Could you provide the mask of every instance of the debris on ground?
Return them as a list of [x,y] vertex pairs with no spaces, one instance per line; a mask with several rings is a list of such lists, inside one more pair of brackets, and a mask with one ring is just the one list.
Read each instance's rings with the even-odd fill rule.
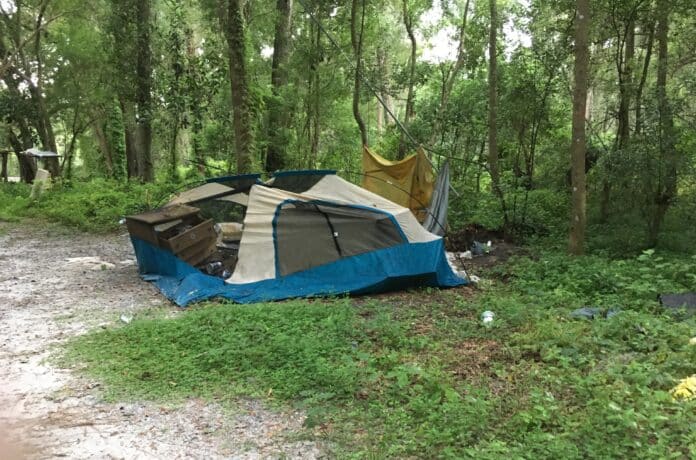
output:
[[93,256],[89,256],[85,257],[70,257],[65,259],[68,264],[80,266],[86,269],[93,270],[102,270],[111,269],[115,268],[115,264],[103,260],[99,257]]
[[672,311],[685,310],[691,314],[696,313],[696,292],[689,292],[685,293],[660,294],[659,301],[664,308]]
[[617,308],[610,308],[606,310],[596,307],[582,307],[571,312],[570,314],[571,318],[576,319],[584,319],[591,320],[598,319],[602,318],[609,319],[621,312],[621,309]]
[[670,392],[674,400],[690,400],[696,398],[696,374],[692,375],[692,376],[682,379]]

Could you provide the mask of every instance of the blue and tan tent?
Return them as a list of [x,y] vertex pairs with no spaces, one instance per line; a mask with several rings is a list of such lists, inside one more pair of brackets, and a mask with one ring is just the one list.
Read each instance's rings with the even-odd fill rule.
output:
[[[221,297],[244,303],[267,301],[296,297],[370,293],[416,286],[449,287],[465,284],[465,280],[456,275],[446,260],[443,238],[425,230],[410,210],[347,181],[328,170],[279,173],[266,183],[259,182],[258,176],[237,176],[213,180],[181,194],[160,210],[129,218],[129,227],[141,274],[156,285],[165,295],[179,305],[214,297]],[[206,273],[206,268],[221,250],[225,270],[223,276]],[[195,214],[199,220],[187,223],[185,218]],[[180,233],[171,235],[178,224]]]

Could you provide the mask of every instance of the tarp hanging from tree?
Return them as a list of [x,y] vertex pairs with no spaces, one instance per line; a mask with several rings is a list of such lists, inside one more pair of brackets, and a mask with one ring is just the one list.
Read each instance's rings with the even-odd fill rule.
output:
[[427,215],[427,209],[430,203],[434,188],[435,176],[433,169],[423,149],[419,148],[417,152],[400,161],[390,161],[364,147],[362,159],[363,173],[362,187],[395,203],[410,209],[420,222],[424,221]]

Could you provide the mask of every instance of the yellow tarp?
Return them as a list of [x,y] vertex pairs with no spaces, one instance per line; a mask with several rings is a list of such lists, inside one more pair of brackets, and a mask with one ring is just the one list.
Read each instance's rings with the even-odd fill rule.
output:
[[363,178],[362,187],[404,207],[410,208],[414,215],[422,222],[427,215],[426,209],[429,205],[433,191],[435,179],[435,175],[423,149],[419,148],[417,152],[400,161],[390,161],[364,147],[362,159],[363,167]]

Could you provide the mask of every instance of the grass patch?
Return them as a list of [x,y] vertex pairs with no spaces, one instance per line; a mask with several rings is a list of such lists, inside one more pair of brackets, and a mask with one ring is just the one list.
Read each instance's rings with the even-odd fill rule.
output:
[[[291,405],[307,410],[307,433],[330,441],[338,457],[521,458],[692,458],[696,453],[696,402],[675,403],[668,392],[678,379],[696,373],[696,347],[687,344],[696,331],[694,318],[679,320],[661,312],[654,301],[658,291],[696,289],[696,259],[649,252],[631,260],[615,261],[596,256],[571,259],[557,252],[541,253],[537,260],[520,259],[488,275],[495,280],[484,292],[424,290],[378,297],[247,305],[209,303],[189,310],[174,319],[138,319],[124,327],[96,332],[76,339],[69,345],[68,358],[104,381],[108,399],[145,399],[177,401],[192,396],[232,402],[239,396],[261,398],[270,404]],[[582,305],[622,308],[622,313],[608,320],[572,321],[567,313]],[[487,308],[497,312],[492,328],[481,327],[478,315]]]
[[85,231],[96,232],[108,232],[118,228],[120,218],[126,215],[141,212],[161,205],[178,184],[143,184],[100,179],[94,179],[87,182],[72,182],[66,181],[54,184],[50,189],[44,191],[37,200],[30,200],[30,186],[22,183],[0,183],[0,221],[16,222],[24,218],[41,218]]

